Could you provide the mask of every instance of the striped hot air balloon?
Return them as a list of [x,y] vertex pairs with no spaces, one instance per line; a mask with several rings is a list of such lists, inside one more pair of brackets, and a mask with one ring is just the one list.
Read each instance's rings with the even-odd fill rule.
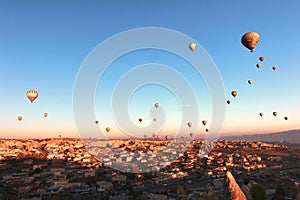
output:
[[35,90],[29,90],[28,92],[27,90],[26,96],[27,94],[27,98],[31,101],[31,104],[38,96],[38,92]]
[[260,37],[258,33],[254,32],[249,32],[245,34],[244,34],[241,39],[242,44],[252,52],[253,52],[253,50],[256,46],[258,43],[260,39]]

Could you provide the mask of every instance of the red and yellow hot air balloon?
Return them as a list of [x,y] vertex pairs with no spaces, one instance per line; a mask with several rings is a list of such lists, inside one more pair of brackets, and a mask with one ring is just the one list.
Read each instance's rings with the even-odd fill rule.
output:
[[110,127],[106,127],[106,132],[109,132],[110,131]]
[[277,112],[273,112],[273,115],[276,116],[277,116],[278,113]]
[[18,116],[18,121],[21,121],[22,120],[22,116]]
[[45,116],[43,117],[47,117],[48,115],[48,113],[46,111],[43,115]]
[[257,66],[255,67],[260,68],[261,66],[261,64],[259,63],[255,65]]
[[237,96],[237,91],[232,91],[231,93],[234,98]]
[[27,94],[27,98],[31,101],[31,104],[38,96],[38,92],[35,90],[29,90],[28,92],[27,90],[26,96]]
[[241,43],[247,48],[251,51],[249,52],[253,52],[254,49],[258,43],[260,39],[260,37],[258,33],[254,32],[249,32],[245,34],[244,34],[241,39]]

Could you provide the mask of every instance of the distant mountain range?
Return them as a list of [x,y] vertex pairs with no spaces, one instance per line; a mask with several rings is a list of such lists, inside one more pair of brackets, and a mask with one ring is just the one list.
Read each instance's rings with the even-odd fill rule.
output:
[[279,132],[267,134],[255,134],[247,135],[229,136],[225,136],[220,138],[220,139],[225,140],[237,140],[254,141],[273,142],[280,143],[299,144],[300,146],[300,130],[291,130],[289,131]]

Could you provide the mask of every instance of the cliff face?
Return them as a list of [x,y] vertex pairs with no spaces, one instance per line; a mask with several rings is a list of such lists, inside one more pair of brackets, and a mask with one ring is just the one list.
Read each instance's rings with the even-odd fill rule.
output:
[[236,182],[232,174],[228,171],[226,174],[226,184],[228,189],[229,195],[231,200],[247,200],[246,196],[244,194],[237,183]]

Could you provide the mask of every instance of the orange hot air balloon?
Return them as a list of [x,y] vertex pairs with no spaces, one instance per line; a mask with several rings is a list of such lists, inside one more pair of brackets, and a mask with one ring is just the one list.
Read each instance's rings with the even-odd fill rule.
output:
[[35,90],[29,90],[28,92],[27,90],[26,96],[27,94],[27,98],[31,101],[31,104],[38,96],[38,92]]
[[203,120],[202,123],[204,126],[207,124],[206,120]]
[[21,121],[22,120],[22,116],[18,116],[18,121]]
[[142,118],[140,118],[138,119],[140,123],[142,122]]
[[263,117],[263,113],[259,113],[260,116]]
[[232,91],[231,93],[234,98],[237,96],[237,91]]
[[196,43],[190,43],[189,46],[190,50],[193,51],[196,49]]
[[258,33],[254,32],[249,32],[245,34],[244,34],[241,39],[242,44],[247,48],[251,51],[249,52],[253,52],[254,49],[258,43],[260,39],[260,37]]
[[231,103],[230,100],[227,100],[227,104],[230,104]]
[[278,67],[274,66],[271,68],[275,71],[277,68]]
[[208,130],[210,129],[206,129],[206,132],[210,131]]
[[48,115],[49,114],[45,112],[43,115],[45,116],[43,117],[47,117]]
[[277,116],[278,113],[277,112],[273,112],[273,115],[276,116]]
[[251,86],[252,83],[252,80],[248,80],[248,82]]
[[192,122],[188,122],[187,124],[189,128],[190,127],[192,126]]
[[156,108],[160,107],[159,106],[158,102],[157,104],[156,102],[154,106],[156,107],[154,108]]
[[255,67],[260,68],[261,66],[261,64],[259,63],[255,65],[257,66]]
[[106,127],[106,132],[109,132],[110,131],[110,127]]
[[259,60],[262,62],[264,61],[264,57],[262,56],[258,58],[260,59]]
[[288,117],[284,117],[285,120],[288,120]]

